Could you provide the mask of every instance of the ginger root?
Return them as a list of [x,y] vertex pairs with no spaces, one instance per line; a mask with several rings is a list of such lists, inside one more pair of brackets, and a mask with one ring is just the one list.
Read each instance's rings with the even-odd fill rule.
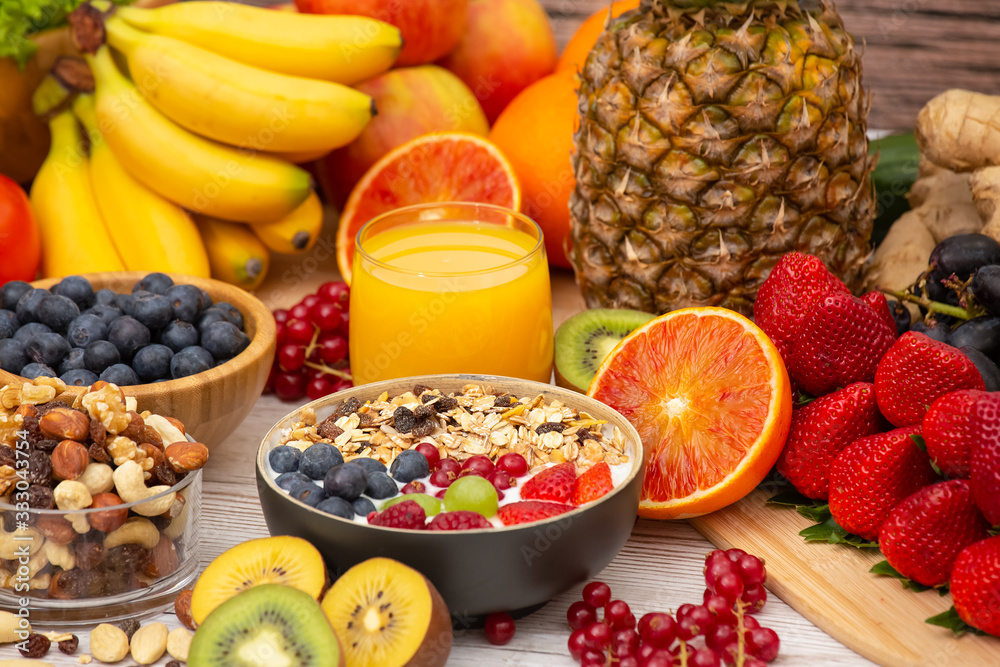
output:
[[929,101],[919,113],[915,130],[916,140],[922,156],[937,165],[959,172],[976,170],[983,167],[1000,165],[1000,97],[987,95],[959,89],[952,89],[940,94]]
[[980,232],[1000,241],[1000,166],[992,166],[977,170],[970,176],[970,183],[971,193],[979,215],[985,223]]

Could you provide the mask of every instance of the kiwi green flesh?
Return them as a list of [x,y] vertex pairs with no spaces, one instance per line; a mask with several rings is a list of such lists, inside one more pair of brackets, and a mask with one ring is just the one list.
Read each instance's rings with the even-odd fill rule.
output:
[[263,584],[250,589],[232,598],[215,609],[198,629],[191,646],[188,663],[189,667],[337,667],[343,664],[338,639],[317,601],[307,594],[291,587],[274,584]]
[[634,330],[654,318],[653,314],[628,309],[593,309],[576,314],[564,322],[556,331],[554,343],[556,375],[571,388],[584,393],[602,362],[618,343]]

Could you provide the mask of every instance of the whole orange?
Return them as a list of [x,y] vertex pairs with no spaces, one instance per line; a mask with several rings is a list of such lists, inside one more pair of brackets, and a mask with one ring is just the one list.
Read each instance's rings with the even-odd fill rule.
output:
[[570,229],[569,200],[575,181],[571,158],[573,150],[573,135],[577,127],[577,75],[572,70],[552,74],[537,81],[517,95],[499,116],[490,133],[490,138],[508,158],[521,184],[522,192],[521,211],[536,221],[543,230],[549,264],[571,269],[563,244],[568,242]]
[[[573,71],[581,70],[590,51],[596,43],[603,30],[608,17],[608,7],[599,10],[586,19],[567,44],[557,64],[556,70],[561,71],[567,69]],[[612,15],[616,17],[627,11],[638,7],[640,0],[622,0],[611,3]]]

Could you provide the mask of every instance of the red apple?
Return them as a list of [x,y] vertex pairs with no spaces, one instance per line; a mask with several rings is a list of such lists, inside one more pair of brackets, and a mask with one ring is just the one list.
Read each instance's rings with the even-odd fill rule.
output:
[[523,89],[554,70],[557,60],[556,42],[546,11],[536,0],[470,0],[466,31],[458,45],[440,64],[458,75],[473,91],[483,108],[489,121],[493,123],[510,101]]
[[363,15],[392,24],[399,28],[404,40],[404,47],[396,63],[397,67],[430,63],[446,55],[458,44],[466,25],[466,17],[469,0],[294,0],[301,13]]
[[436,65],[426,65],[417,67],[394,69],[358,85],[357,89],[371,96],[379,112],[354,142],[331,153],[317,163],[321,182],[330,200],[339,206],[345,202],[352,188],[370,167],[392,149],[420,135],[440,131],[465,131],[485,136],[489,133],[489,125],[478,101],[466,85],[452,73]]

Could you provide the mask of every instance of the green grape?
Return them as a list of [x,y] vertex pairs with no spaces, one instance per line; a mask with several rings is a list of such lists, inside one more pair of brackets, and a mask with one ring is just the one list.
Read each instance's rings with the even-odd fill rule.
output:
[[481,477],[469,475],[456,480],[449,486],[444,496],[444,506],[447,511],[459,511],[463,510],[476,512],[487,518],[492,518],[498,511],[498,497],[496,489],[491,482]]
[[437,514],[441,511],[441,502],[436,498],[426,494],[401,494],[385,502],[380,509],[384,510],[401,502],[408,500],[412,500],[418,503],[424,510],[427,517],[433,516]]

